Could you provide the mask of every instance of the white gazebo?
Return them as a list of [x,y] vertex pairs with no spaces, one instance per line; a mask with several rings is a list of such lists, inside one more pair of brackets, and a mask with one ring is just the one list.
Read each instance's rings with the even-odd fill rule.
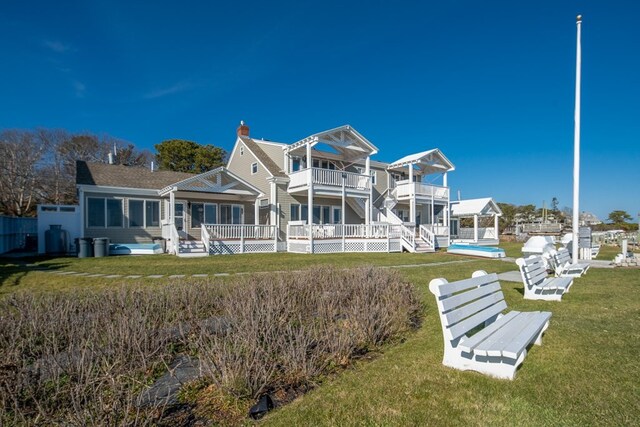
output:
[[[492,198],[481,198],[475,199],[463,200],[451,202],[451,212],[452,228],[451,233],[452,243],[471,243],[479,245],[495,245],[499,244],[499,235],[498,218],[502,215],[502,211]],[[479,227],[479,218],[489,218],[493,216],[494,227]],[[460,227],[459,222],[463,218],[473,218],[473,228]]]

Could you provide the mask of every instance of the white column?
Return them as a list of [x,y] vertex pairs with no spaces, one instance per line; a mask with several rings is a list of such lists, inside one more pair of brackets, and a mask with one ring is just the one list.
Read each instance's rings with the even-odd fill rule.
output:
[[259,225],[259,207],[260,203],[258,198],[257,197],[254,203],[254,223],[255,225]]
[[81,222],[80,238],[86,237],[85,236],[85,230],[87,226],[87,219],[85,211],[85,205],[84,190],[80,187],[78,197],[79,195],[79,207]]
[[494,228],[495,238],[499,240],[499,219],[498,215],[494,215]]
[[365,203],[365,224],[371,224],[372,208],[372,187],[371,183],[370,164],[370,156],[367,156],[365,162],[365,174],[369,179],[370,186],[369,191],[369,195]]
[[478,241],[478,216],[477,214],[473,216],[474,222],[474,242],[477,243]]
[[345,212],[346,198],[346,185],[345,187],[346,175],[344,171],[342,173],[342,186],[341,215],[342,233],[341,231],[342,241],[342,252],[345,252],[345,226],[346,222],[345,218],[346,218]]
[[170,194],[169,212],[168,214],[169,224],[174,225],[175,202],[175,194],[173,190],[171,190],[169,196]]
[[289,166],[290,162],[290,158],[288,153],[284,153],[284,171],[287,175],[288,174],[290,173]]
[[581,15],[577,15],[577,36],[576,59],[576,80],[575,103],[574,136],[574,149],[573,200],[572,245],[572,262],[577,264],[578,260],[579,220],[579,189],[580,167],[580,105],[581,67]]
[[309,226],[309,235],[310,253],[314,253],[313,242],[313,180],[313,176],[311,152],[311,144],[307,143],[306,151],[307,153],[307,162],[308,184],[308,196],[307,194],[308,202],[308,215],[307,222]]
[[277,207],[277,187],[276,182],[272,181],[270,183],[270,195],[269,199],[270,207],[270,217],[269,221],[270,225],[275,225],[277,222],[277,214],[278,216]]
[[443,187],[448,187],[448,179],[447,172],[444,172],[443,175]]
[[409,171],[410,205],[410,223],[411,221],[414,225],[416,221],[416,211],[415,190],[415,186],[413,181],[414,179],[414,171],[412,163],[409,167]]

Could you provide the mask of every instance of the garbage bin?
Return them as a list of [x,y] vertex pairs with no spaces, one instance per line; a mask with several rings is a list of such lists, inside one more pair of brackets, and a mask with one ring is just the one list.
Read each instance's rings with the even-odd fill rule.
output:
[[93,253],[92,238],[87,238],[83,238],[77,239],[78,255],[79,258],[83,258],[92,257]]
[[154,244],[159,244],[162,250],[162,253],[166,253],[166,240],[162,237],[156,237],[152,239]]
[[103,257],[108,256],[108,250],[109,240],[106,238],[95,238],[93,241],[94,252],[94,256],[97,257]]

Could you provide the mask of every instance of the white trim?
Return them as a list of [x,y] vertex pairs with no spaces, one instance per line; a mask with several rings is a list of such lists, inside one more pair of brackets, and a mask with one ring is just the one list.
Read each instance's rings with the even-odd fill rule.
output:
[[[87,199],[86,206],[87,204],[85,223],[85,228],[94,230],[99,229],[122,229],[126,228],[125,224],[124,203],[125,197],[110,197],[98,196],[98,197],[87,195],[86,198]],[[103,200],[104,210],[104,226],[89,226],[88,215],[89,211],[88,206],[88,198],[99,199]],[[108,217],[107,200],[120,200],[121,204],[121,208],[122,226],[108,226]]]
[[[243,143],[242,144],[254,158],[263,168],[267,173],[268,175],[272,177],[274,176],[269,170],[253,152],[244,142],[240,137],[238,137],[236,143],[236,145],[232,151],[230,158],[231,159],[233,159],[233,155],[239,142]],[[246,138],[250,139],[252,138],[248,137]],[[230,173],[228,169],[226,170]]]
[[115,194],[125,196],[131,195],[136,196],[147,196],[158,197],[158,189],[139,189],[122,187],[104,186],[82,185],[77,185],[78,190],[88,193],[105,194]]

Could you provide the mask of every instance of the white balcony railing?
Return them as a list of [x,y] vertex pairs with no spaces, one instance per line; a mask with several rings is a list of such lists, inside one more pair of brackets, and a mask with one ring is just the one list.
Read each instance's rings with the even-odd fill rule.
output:
[[396,198],[413,197],[418,196],[425,197],[429,197],[435,200],[449,200],[449,188],[445,187],[415,182],[412,183],[408,182],[397,182],[393,192]]
[[304,187],[310,184],[335,187],[338,189],[342,187],[343,181],[346,189],[352,189],[365,191],[371,189],[371,177],[361,174],[350,172],[318,168],[302,169],[289,175],[290,180],[289,185],[289,189],[293,189],[297,187]]
[[245,225],[235,224],[231,225],[225,224],[204,224],[203,226],[206,230],[211,240],[249,240],[253,239],[258,240],[273,240],[276,236],[276,225]]

